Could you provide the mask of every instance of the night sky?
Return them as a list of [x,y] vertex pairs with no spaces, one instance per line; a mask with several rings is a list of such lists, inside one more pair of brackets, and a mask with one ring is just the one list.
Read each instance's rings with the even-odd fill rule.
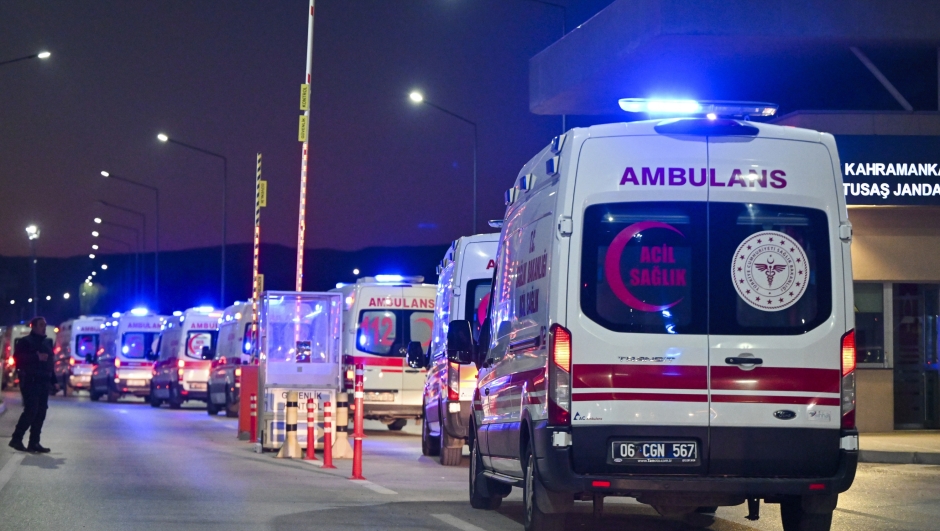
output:
[[[0,66],[0,255],[26,255],[29,250],[24,228],[32,222],[41,228],[39,256],[69,256],[90,253],[94,216],[126,225],[138,225],[140,218],[96,204],[97,199],[148,213],[147,249],[153,249],[153,196],[144,190],[100,177],[102,170],[161,188],[161,249],[172,250],[219,245],[221,238],[222,161],[155,139],[159,132],[228,157],[228,243],[250,242],[253,218],[255,153],[263,152],[264,176],[269,182],[269,206],[262,213],[263,241],[295,246],[301,150],[297,139],[298,103],[306,53],[307,4],[305,0],[201,2],[183,1],[5,1],[0,4],[0,61],[50,49],[52,58]],[[472,128],[428,106],[415,107],[406,98],[411,89],[421,88],[428,100],[478,123],[479,130],[479,226],[503,215],[502,191],[510,186],[519,168],[561,130],[559,117],[532,115],[528,109],[528,59],[561,37],[561,10],[526,0],[318,0],[316,13],[307,247],[351,250],[371,246],[442,244],[471,231]],[[555,0],[568,6],[567,25],[573,29],[612,0]],[[101,234],[132,242],[133,232],[105,226]],[[122,245],[99,242],[105,252],[124,252]]]

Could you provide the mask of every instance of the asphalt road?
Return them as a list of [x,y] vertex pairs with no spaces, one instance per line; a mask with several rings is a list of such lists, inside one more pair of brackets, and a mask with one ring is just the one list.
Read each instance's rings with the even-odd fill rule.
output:
[[[364,473],[369,482],[349,481],[351,463],[342,460],[337,471],[326,471],[304,462],[277,460],[270,454],[253,454],[249,444],[235,440],[235,420],[222,417],[211,418],[193,402],[178,411],[152,409],[141,402],[92,403],[85,397],[53,398],[42,443],[54,450],[49,455],[20,454],[5,446],[21,409],[17,393],[3,394],[9,410],[0,419],[0,530],[156,530],[179,529],[206,530],[427,530],[498,531],[521,530],[521,493],[516,489],[497,512],[473,511],[466,500],[467,458],[462,467],[443,467],[420,454],[420,441],[411,425],[404,433],[392,434],[376,423],[368,433]],[[940,467],[913,465],[862,465],[854,487],[840,499],[833,530],[940,530]],[[682,531],[692,528],[660,517],[651,509],[628,500],[608,499],[603,520],[592,519],[590,503],[579,503],[567,520],[567,529],[601,531]],[[781,530],[777,506],[764,504],[759,522],[745,521],[746,507],[721,508],[711,529],[724,531]]]

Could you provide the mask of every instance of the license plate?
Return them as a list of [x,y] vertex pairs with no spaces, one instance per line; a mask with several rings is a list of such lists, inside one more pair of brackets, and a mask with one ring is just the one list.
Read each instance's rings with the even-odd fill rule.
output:
[[193,382],[189,384],[190,390],[199,391],[206,391],[207,389],[207,383],[205,382]]
[[620,464],[697,464],[699,460],[698,446],[696,441],[614,441],[611,445],[611,459],[613,463]]
[[394,402],[395,398],[394,393],[390,393],[366,392],[363,397],[364,401],[369,402]]
[[144,380],[127,380],[127,386],[130,387],[142,387],[146,385],[146,381]]

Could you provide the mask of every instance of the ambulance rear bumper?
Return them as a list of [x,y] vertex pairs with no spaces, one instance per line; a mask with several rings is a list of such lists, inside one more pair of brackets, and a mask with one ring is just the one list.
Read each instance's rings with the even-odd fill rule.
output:
[[[546,489],[557,492],[597,492],[612,496],[640,497],[651,493],[692,494],[710,493],[718,495],[741,496],[752,498],[776,498],[782,496],[805,495],[830,495],[847,491],[854,481],[858,460],[858,450],[840,450],[837,471],[832,476],[805,478],[743,477],[723,476],[611,475],[578,474],[573,470],[572,446],[553,446],[553,435],[558,429],[550,428],[543,422],[533,430],[534,451],[540,479]],[[845,437],[857,436],[857,432],[842,432]]]

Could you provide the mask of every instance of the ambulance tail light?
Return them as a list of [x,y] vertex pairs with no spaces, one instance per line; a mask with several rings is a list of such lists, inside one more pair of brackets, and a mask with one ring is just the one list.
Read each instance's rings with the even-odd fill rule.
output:
[[551,326],[550,334],[548,379],[548,408],[549,424],[555,426],[570,425],[570,382],[572,343],[570,331],[557,324]]
[[841,364],[842,370],[841,393],[841,425],[842,429],[852,429],[856,428],[855,421],[856,397],[856,353],[855,330],[853,329],[843,335],[841,342]]
[[345,371],[344,384],[344,388],[347,390],[354,390],[354,369],[348,369]]
[[121,360],[116,358],[114,362],[114,364],[116,368],[120,368],[122,363]]
[[70,366],[74,366],[76,363],[75,359],[74,358],[70,358],[69,360],[69,364]]
[[12,356],[8,358],[7,359],[7,363],[8,367],[13,367],[15,364],[15,360]]
[[453,402],[459,402],[460,396],[459,397],[460,387],[460,365],[453,362],[448,362],[447,380],[448,396],[448,401]]

